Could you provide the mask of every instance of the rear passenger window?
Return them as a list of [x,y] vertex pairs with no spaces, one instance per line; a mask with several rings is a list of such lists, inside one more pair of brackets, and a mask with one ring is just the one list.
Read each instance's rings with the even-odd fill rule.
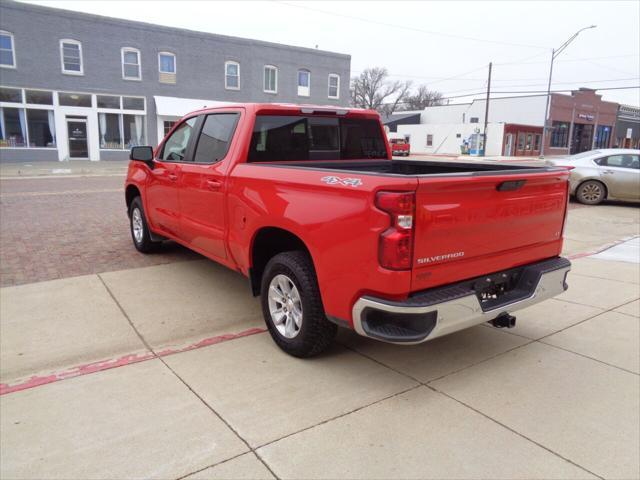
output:
[[640,158],[638,155],[628,154],[620,154],[616,155],[607,156],[596,160],[596,163],[601,166],[618,167],[622,168],[639,169],[640,167]]
[[228,150],[230,141],[233,135],[238,116],[240,116],[236,113],[207,114],[196,148],[194,159],[195,163],[214,163],[224,158]]
[[170,161],[177,162],[188,161],[185,157],[190,139],[198,117],[192,117],[179,126],[164,143],[161,159],[165,161]]
[[328,117],[260,115],[256,117],[248,158],[248,162],[356,159],[374,159],[387,158],[386,144],[378,121],[371,119],[359,119]]

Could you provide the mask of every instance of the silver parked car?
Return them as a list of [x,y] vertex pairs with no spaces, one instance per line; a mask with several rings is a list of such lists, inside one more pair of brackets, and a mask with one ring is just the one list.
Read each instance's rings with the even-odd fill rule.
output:
[[640,150],[624,149],[600,149],[589,151],[563,158],[547,160],[547,164],[557,166],[568,166],[573,167],[570,174],[570,193],[581,203],[592,205],[598,204],[606,199],[629,201],[640,201]]

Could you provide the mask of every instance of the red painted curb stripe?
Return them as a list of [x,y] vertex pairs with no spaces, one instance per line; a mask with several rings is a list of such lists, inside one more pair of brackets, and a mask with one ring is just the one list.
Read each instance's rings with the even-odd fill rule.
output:
[[128,354],[121,357],[94,362],[73,367],[68,369],[42,376],[37,375],[13,384],[0,384],[0,396],[60,381],[69,378],[91,374],[110,369],[146,361],[197,349],[256,334],[265,332],[267,329],[259,328],[252,328],[238,333],[226,334],[207,338],[181,348],[171,349],[166,349],[156,353],[151,352],[138,354]]
[[603,252],[611,248],[626,242],[633,239],[637,238],[637,236],[633,236],[627,237],[610,243],[595,250],[591,251],[578,253],[571,255],[567,256],[568,259],[573,260],[598,254]]

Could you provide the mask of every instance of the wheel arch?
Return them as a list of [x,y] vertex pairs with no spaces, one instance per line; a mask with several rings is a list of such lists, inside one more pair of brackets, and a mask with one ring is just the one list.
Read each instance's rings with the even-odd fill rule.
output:
[[126,202],[127,212],[129,212],[131,204],[136,197],[139,196],[141,197],[141,193],[139,188],[134,184],[128,184],[125,190],[125,198]]
[[269,227],[262,227],[255,232],[251,242],[250,255],[250,264],[249,275],[252,293],[255,296],[259,296],[260,292],[262,276],[265,268],[270,259],[280,253],[288,251],[302,251],[308,254],[313,264],[313,257],[308,247],[300,237],[291,231],[278,227]]

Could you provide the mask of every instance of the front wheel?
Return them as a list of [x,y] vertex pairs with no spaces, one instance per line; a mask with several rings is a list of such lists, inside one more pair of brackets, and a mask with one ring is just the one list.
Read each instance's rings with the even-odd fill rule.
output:
[[582,183],[576,190],[576,198],[581,203],[589,205],[595,205],[601,203],[604,199],[606,195],[605,187],[600,181],[590,180]]
[[307,253],[299,251],[291,251],[277,254],[267,264],[262,278],[261,299],[263,314],[269,331],[276,344],[285,352],[296,357],[309,357],[319,354],[331,344],[337,331],[337,326],[326,319],[312,262]]
[[155,242],[151,240],[150,234],[141,199],[138,195],[132,202],[129,209],[130,229],[133,242],[136,249],[143,253],[149,253],[155,250],[158,246],[160,242]]

